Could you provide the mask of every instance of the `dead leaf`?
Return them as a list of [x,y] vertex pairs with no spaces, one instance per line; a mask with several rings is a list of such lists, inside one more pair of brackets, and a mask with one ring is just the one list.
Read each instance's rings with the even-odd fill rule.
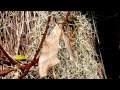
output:
[[58,56],[54,56],[49,59],[45,61],[47,62],[42,63],[39,63],[39,74],[41,78],[47,76],[48,70],[53,67],[60,62],[58,58],[56,57]]
[[47,76],[48,70],[53,67],[60,62],[57,56],[58,51],[60,46],[59,45],[59,39],[61,34],[61,30],[57,24],[56,25],[52,31],[51,31],[49,36],[47,37],[46,38],[44,43],[43,46],[41,53],[41,54],[38,65],[39,67],[39,74],[41,78]]
[[72,61],[76,61],[77,59],[76,53],[77,54],[72,48],[70,44],[70,39],[67,37],[68,36],[63,33],[65,32],[62,32],[63,39],[65,43],[65,47],[66,47],[70,55],[70,60]]

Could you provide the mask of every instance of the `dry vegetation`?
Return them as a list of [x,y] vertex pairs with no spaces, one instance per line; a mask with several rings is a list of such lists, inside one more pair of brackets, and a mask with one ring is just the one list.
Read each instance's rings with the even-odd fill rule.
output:
[[[60,38],[60,42],[59,43],[61,47],[59,50],[58,55],[57,55],[60,61],[60,63],[55,66],[51,69],[49,71],[47,76],[42,79],[50,79],[54,78],[61,79],[102,79],[103,77],[102,66],[99,59],[99,55],[96,53],[95,44],[95,38],[96,36],[94,30],[93,30],[90,18],[86,18],[86,15],[82,15],[82,13],[77,11],[71,11],[71,15],[72,15],[77,18],[77,21],[74,21],[74,25],[77,26],[72,30],[69,26],[70,23],[66,23],[64,28],[65,30],[65,35],[70,39],[70,43],[71,47],[77,56],[75,64],[72,64],[69,59],[70,59],[70,54],[65,46],[65,44],[62,38]],[[53,30],[54,26],[57,23],[61,28],[61,23],[62,23],[65,17],[67,12],[63,11],[54,11],[50,12],[46,11],[1,11],[0,14],[0,43],[7,52],[12,56],[18,54],[23,54],[27,57],[27,61],[20,61],[21,65],[26,64],[32,60],[39,45],[44,32],[48,16],[52,15],[47,35],[49,35],[52,30]],[[38,65],[36,64],[31,68],[29,72],[24,78],[27,79],[38,79],[40,78],[38,72]],[[20,70],[10,72],[9,74],[2,76],[1,74],[0,78],[4,79],[15,78],[17,78],[14,76],[19,76],[22,72],[22,70],[18,69]],[[14,66],[10,64],[10,65],[4,63],[2,59],[3,59],[4,54],[0,50],[0,70],[5,70],[9,68]],[[4,58],[7,63],[7,58]],[[56,21],[55,23],[55,19],[56,17]]]

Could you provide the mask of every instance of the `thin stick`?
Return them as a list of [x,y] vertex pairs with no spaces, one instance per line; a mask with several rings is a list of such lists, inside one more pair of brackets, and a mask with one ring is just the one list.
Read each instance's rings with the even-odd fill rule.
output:
[[27,75],[29,71],[30,68],[24,70],[26,71],[20,76],[19,75],[19,79],[21,79]]
[[36,50],[36,54],[35,54],[32,62],[34,62],[39,53],[41,49],[46,36],[49,26],[51,16],[49,16],[48,19],[46,26],[46,29],[44,33],[40,44],[39,45],[38,49]]
[[4,75],[9,73],[10,72],[14,70],[2,70],[1,72],[0,70],[0,75]]

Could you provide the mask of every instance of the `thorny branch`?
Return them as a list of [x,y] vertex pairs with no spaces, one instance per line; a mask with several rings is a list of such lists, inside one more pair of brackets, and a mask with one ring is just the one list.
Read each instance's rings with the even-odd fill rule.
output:
[[[34,56],[33,60],[31,61],[32,62],[26,65],[21,66],[19,65],[17,69],[21,69],[25,69],[25,72],[18,78],[21,79],[28,74],[30,68],[37,63],[38,63],[39,57],[38,55],[42,47],[44,41],[48,30],[51,17],[50,15],[48,18],[48,20],[46,26],[45,32],[44,33],[40,44],[39,45],[38,49],[36,50],[36,54]],[[11,62],[12,64],[13,62],[13,65],[17,64],[6,52],[2,47],[0,44],[0,48],[6,56],[7,57],[8,57]],[[14,68],[10,70],[6,70],[0,71],[0,75],[3,75],[15,70],[17,70]],[[38,59],[37,57],[38,56]]]
[[25,69],[25,71],[20,77],[19,75],[19,79],[21,79],[28,74],[30,67],[30,65],[28,69]]

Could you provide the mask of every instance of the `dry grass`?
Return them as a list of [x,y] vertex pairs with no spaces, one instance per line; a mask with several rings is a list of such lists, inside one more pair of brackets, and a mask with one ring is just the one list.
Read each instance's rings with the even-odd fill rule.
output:
[[[61,62],[49,71],[48,76],[43,78],[46,79],[50,79],[55,77],[58,79],[101,79],[103,78],[102,67],[101,63],[96,61],[99,61],[99,57],[97,53],[96,54],[95,43],[95,38],[96,36],[94,31],[90,22],[90,18],[86,18],[86,15],[82,15],[81,12],[75,11],[70,12],[79,20],[74,22],[77,28],[75,29],[73,33],[70,33],[70,28],[66,24],[65,32],[70,39],[71,40],[70,44],[72,45],[72,49],[76,52],[77,56],[77,62],[73,65],[69,60],[69,54],[67,50],[64,46],[64,43],[61,38],[60,43],[60,44],[62,48],[59,50],[58,56]],[[49,14],[56,17],[58,23],[62,22],[67,12],[63,11],[54,11],[51,13],[47,11],[28,11],[24,12],[20,11],[1,11],[0,14],[0,42],[3,46],[7,52],[9,52],[10,55],[14,55],[20,53],[20,54],[24,54],[28,59],[27,61],[21,61],[21,63],[27,63],[31,61],[34,56],[36,48],[37,48],[40,42],[43,33],[45,29],[45,23]],[[28,79],[37,79],[39,78],[38,71],[38,66],[36,65],[30,69],[30,71],[28,74],[25,78]],[[49,28],[49,31],[51,31],[56,23],[52,17]],[[12,72],[7,75],[3,77],[3,76],[0,78],[12,78],[14,72]],[[8,68],[8,65],[2,64],[1,63],[0,68],[0,69],[4,70],[4,69]],[[19,75],[21,73],[20,69],[19,71]],[[0,55],[3,55],[0,51]]]

